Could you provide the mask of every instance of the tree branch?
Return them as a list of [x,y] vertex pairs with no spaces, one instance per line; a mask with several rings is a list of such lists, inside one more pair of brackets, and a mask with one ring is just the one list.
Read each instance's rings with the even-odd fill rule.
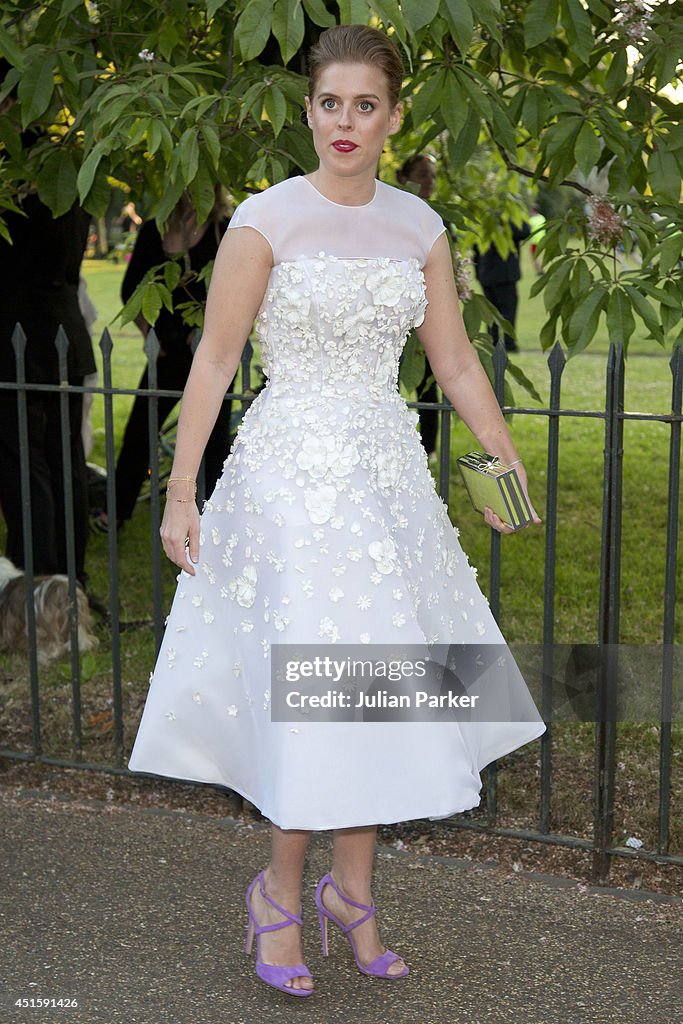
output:
[[[536,176],[534,172],[512,162],[507,153],[499,143],[495,139],[491,130],[491,136],[502,159],[508,169],[528,178],[535,178]],[[571,179],[565,179],[557,183],[561,186],[571,187],[585,195],[590,197],[594,194],[590,189]],[[542,175],[538,180],[547,183],[548,179],[548,175]]]

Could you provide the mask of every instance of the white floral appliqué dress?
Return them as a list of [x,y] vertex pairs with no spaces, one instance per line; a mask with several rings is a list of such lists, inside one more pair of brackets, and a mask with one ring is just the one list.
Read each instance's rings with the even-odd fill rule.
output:
[[268,382],[246,413],[221,477],[201,516],[201,550],[195,578],[182,571],[129,764],[130,770],[221,785],[243,794],[279,827],[317,830],[449,815],[479,805],[482,767],[546,731],[511,655],[503,683],[511,720],[486,723],[433,722],[279,722],[271,720],[271,649],[274,644],[505,643],[433,484],[416,426],[417,418],[397,392],[398,364],[408,331],[422,322],[426,306],[422,268],[444,224],[421,199],[377,181],[373,201],[361,207],[340,206],[324,198],[305,177],[288,180],[242,202],[229,228],[250,227],[264,235],[273,249],[273,269],[256,323]]

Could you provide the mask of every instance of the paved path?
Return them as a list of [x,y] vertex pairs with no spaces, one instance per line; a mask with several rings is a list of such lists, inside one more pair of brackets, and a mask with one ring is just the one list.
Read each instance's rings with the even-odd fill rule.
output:
[[[110,805],[0,790],[1,878],[0,1021],[42,1024],[281,1024],[288,1021],[323,1024],[677,1024],[682,1020],[683,903],[667,896],[651,900],[582,892],[571,881],[534,881],[449,859],[378,851],[374,888],[384,940],[402,953],[412,969],[407,979],[389,983],[360,975],[339,933],[331,928],[331,957],[322,960],[313,897],[316,881],[329,865],[330,833],[314,836],[305,871],[304,919],[306,959],[318,985],[314,997],[297,1000],[267,988],[253,974],[253,961],[244,956],[246,885],[267,859],[268,827],[181,813]],[[18,1009],[12,1004],[18,998],[77,998],[78,1008]]]

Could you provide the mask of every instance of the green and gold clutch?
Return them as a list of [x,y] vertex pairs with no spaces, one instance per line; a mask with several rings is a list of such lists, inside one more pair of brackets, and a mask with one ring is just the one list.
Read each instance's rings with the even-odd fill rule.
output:
[[456,459],[464,483],[474,508],[483,514],[485,507],[490,507],[502,521],[517,531],[532,521],[532,513],[515,469],[501,463],[497,456],[476,452],[471,452]]

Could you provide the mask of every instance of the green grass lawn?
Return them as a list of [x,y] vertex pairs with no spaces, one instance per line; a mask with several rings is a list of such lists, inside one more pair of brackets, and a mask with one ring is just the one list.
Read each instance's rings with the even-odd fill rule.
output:
[[[602,498],[604,423],[599,418],[561,419],[556,579],[555,638],[557,642],[594,643],[597,637]],[[624,643],[657,643],[662,635],[669,429],[665,424],[633,421],[625,427],[621,638]],[[117,536],[121,619],[130,626],[121,633],[124,716],[127,750],[143,704],[154,655],[154,639],[151,627],[151,550],[158,542],[158,525],[150,523],[149,504],[142,501],[134,518]],[[542,638],[545,530],[540,527],[502,538],[501,628],[509,642],[538,643]],[[589,724],[556,725],[553,734],[555,803],[553,829],[590,835],[593,774],[593,727]],[[618,829],[637,832],[651,848],[656,841],[658,726],[621,725],[618,756],[629,768],[629,785],[618,783]],[[83,270],[99,316],[93,332],[96,338],[107,325],[114,339],[112,369],[114,387],[136,387],[145,362],[141,335],[132,324],[122,329],[112,321],[120,306],[119,289],[125,266],[89,260]],[[84,660],[83,715],[86,756],[99,762],[114,761],[112,719],[102,711],[111,707],[112,684],[110,638],[101,626],[101,645],[95,656]],[[631,340],[626,369],[626,410],[664,414],[672,407],[669,356],[641,332]],[[478,446],[461,422],[452,427],[450,512],[484,591],[488,592],[490,534],[470,505],[456,472],[455,457]],[[588,351],[567,362],[562,379],[562,408],[599,411],[604,408],[607,338],[601,334]],[[528,298],[534,272],[525,258],[518,323],[521,352],[513,357],[547,403],[549,379],[547,358],[537,341],[544,316],[541,298]],[[501,805],[514,823],[535,826],[535,812],[526,795],[536,789],[538,747],[534,743],[508,757],[509,772],[501,774]],[[532,413],[514,415],[511,428],[528,470],[531,496],[541,517],[545,519],[547,417]],[[41,672],[45,742],[54,756],[70,756],[68,664]],[[24,663],[11,658],[4,675],[14,699],[14,746],[30,745]],[[91,535],[87,558],[92,590],[104,599],[110,587],[106,535]],[[96,442],[89,460],[105,465],[103,401],[96,396],[92,415]],[[169,607],[175,584],[176,569],[162,557],[164,604]],[[132,398],[115,397],[116,440],[118,446]],[[674,792],[680,792],[682,729],[674,726]],[[683,848],[679,806],[674,802],[671,819],[675,822],[672,847]],[[516,385],[515,400],[527,408],[537,405]],[[682,639],[681,622],[677,623],[677,641]]]

